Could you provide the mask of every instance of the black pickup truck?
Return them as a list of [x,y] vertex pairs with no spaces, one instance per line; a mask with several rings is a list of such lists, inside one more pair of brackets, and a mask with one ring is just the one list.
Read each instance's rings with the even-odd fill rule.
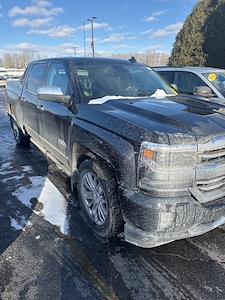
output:
[[225,223],[225,117],[224,108],[218,104],[203,100],[186,98],[179,95],[151,69],[132,60],[125,60],[94,58],[58,58],[38,61],[30,64],[20,82],[12,82],[7,86],[8,104],[8,111],[16,141],[19,145],[27,143],[31,140],[36,145],[70,176],[72,191],[78,191],[79,202],[85,219],[90,228],[97,235],[106,239],[119,235],[129,242],[142,247],[153,247],[180,239],[203,234]]

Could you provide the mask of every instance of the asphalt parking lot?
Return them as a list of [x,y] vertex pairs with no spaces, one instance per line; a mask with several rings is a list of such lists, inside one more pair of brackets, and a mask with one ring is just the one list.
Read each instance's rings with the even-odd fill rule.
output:
[[0,90],[0,299],[6,300],[23,299],[149,299],[225,299],[225,228],[220,228],[202,236],[186,240],[179,241],[152,249],[142,249],[118,240],[114,241],[109,245],[102,245],[89,233],[79,214],[76,204],[71,196],[67,179],[63,173],[55,167],[53,163],[46,159],[36,147],[24,148],[16,147],[11,130],[9,120],[7,116],[4,90]]

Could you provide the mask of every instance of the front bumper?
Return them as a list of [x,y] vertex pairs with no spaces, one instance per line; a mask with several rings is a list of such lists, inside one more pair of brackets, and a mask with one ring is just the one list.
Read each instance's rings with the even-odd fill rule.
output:
[[122,212],[125,223],[124,235],[126,241],[141,247],[150,248],[171,242],[175,240],[201,235],[225,223],[225,198],[221,198],[212,204],[205,205],[198,202],[190,195],[183,197],[165,198],[153,197],[147,193],[142,192],[138,190],[134,191],[127,190],[120,187],[119,190],[119,194]]

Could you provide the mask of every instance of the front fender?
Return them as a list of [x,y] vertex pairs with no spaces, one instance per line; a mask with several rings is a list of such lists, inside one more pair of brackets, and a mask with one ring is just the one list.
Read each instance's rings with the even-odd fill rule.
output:
[[79,158],[80,152],[75,150],[81,146],[106,161],[113,169],[119,185],[128,188],[134,188],[136,185],[136,175],[135,156],[135,152],[133,146],[129,142],[109,131],[105,129],[96,126],[79,119],[76,119],[72,124],[70,134],[70,143],[69,147],[70,151],[70,161],[73,162],[73,172],[77,170],[76,165]]

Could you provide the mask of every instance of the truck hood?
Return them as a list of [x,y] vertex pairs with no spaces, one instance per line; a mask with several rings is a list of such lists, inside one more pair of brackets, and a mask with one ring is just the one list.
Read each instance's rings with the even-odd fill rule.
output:
[[95,124],[125,138],[138,142],[145,140],[160,143],[176,144],[185,143],[205,143],[216,136],[225,136],[225,120],[224,107],[218,104],[198,99],[192,99],[180,96],[174,97],[165,97],[160,99],[152,98],[144,98],[111,100],[99,105],[81,105],[79,112],[77,117],[84,119],[87,121]]

